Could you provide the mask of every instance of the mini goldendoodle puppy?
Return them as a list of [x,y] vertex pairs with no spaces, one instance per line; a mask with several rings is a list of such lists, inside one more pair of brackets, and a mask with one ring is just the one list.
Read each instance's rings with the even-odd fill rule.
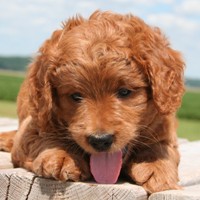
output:
[[72,18],[63,24],[63,28],[54,32],[51,38],[44,43],[40,49],[38,55],[29,67],[28,74],[21,88],[18,98],[18,104],[19,128],[12,143],[12,134],[1,140],[4,149],[11,149],[13,162],[15,167],[24,167],[40,176],[62,180],[83,181],[93,177],[98,183],[115,183],[118,179],[119,174],[124,174],[137,184],[142,186],[150,193],[170,189],[177,189],[179,154],[177,148],[176,123],[175,114],[180,105],[184,90],[183,72],[184,63],[179,53],[171,48],[168,41],[158,28],[151,27],[135,16],[96,11],[87,19],[80,17]]

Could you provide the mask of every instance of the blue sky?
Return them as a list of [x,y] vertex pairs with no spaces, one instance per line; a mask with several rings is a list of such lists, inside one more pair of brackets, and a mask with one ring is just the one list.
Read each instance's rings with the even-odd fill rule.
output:
[[55,29],[59,29],[62,22],[68,18],[77,14],[87,17],[94,11],[98,9],[103,10],[109,10],[124,14],[131,13],[140,17],[149,24],[160,27],[165,33],[170,40],[173,48],[180,50],[183,54],[186,64],[186,77],[200,78],[200,66],[199,62],[200,58],[200,0],[80,0],[74,1],[70,0],[1,0],[0,11],[0,55],[32,55],[37,52],[37,50],[44,40],[48,38]]

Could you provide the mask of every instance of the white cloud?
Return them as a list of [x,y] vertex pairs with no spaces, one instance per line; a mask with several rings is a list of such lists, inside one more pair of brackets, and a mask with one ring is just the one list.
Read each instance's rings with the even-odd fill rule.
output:
[[81,8],[88,9],[88,8],[93,9],[97,9],[98,5],[97,2],[91,1],[80,1],[76,3],[78,4],[77,5]]
[[33,19],[31,24],[35,26],[39,26],[47,24],[47,22],[48,22],[46,18],[42,17],[38,17],[38,18]]
[[19,31],[12,27],[3,27],[2,29],[1,27],[0,35],[5,36],[5,35],[14,37],[15,36],[20,33],[19,32]]
[[199,16],[200,12],[200,1],[198,0],[184,0],[180,5],[176,7],[176,11],[179,12],[185,13],[188,14],[198,14]]
[[174,2],[174,0],[141,0],[139,1],[135,1],[137,2],[141,2],[147,4],[156,4],[161,3],[166,4],[170,4]]
[[158,3],[169,4],[173,3],[175,0],[138,0],[140,1],[136,0],[111,0],[114,2],[126,3],[128,2],[131,4],[129,5],[136,4],[140,4],[153,5]]
[[78,0],[74,1],[62,0],[1,0],[0,11],[0,33],[1,37],[0,54],[30,54],[37,51],[38,48],[44,40],[48,38],[55,29],[60,28],[61,22],[66,20],[70,17],[79,14],[85,17],[89,16],[95,9],[106,10],[110,10],[121,13],[133,13],[143,18],[146,22],[159,27],[166,33],[174,47],[182,51],[186,58],[188,66],[187,74],[191,74],[200,76],[197,67],[199,64],[200,40],[200,0],[109,0],[105,1],[99,0]]
[[185,18],[175,14],[164,13],[166,14],[149,14],[147,18],[150,23],[154,25],[158,25],[166,29],[170,28],[181,29],[182,31],[191,32],[199,30],[199,23],[196,22],[196,21]]

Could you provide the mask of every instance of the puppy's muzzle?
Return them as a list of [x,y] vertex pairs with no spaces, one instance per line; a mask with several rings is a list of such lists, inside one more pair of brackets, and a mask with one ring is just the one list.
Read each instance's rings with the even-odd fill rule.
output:
[[88,142],[95,150],[99,151],[99,152],[108,150],[111,146],[114,140],[114,136],[112,134],[102,133],[104,134],[92,135],[88,136]]

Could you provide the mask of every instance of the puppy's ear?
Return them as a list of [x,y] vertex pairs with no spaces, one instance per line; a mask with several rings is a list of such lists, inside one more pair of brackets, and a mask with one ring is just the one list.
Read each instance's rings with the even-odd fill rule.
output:
[[165,114],[173,113],[180,107],[182,98],[184,91],[184,77],[183,72],[185,65],[181,56],[179,52],[176,51],[171,48],[168,41],[158,28],[151,28],[151,31],[148,32],[148,36],[149,38],[146,42],[146,51],[150,54],[143,55],[146,60],[146,65],[145,67],[147,75],[148,75],[152,90],[153,99],[157,108],[160,113]]
[[163,114],[168,114],[176,111],[180,105],[181,101],[184,91],[184,79],[183,72],[185,65],[181,56],[179,52],[176,51],[171,48],[168,41],[158,28],[153,28],[144,23],[142,20],[136,17],[130,16],[128,17],[130,28],[129,26],[128,32],[131,36],[130,35],[130,39],[132,46],[132,51],[134,59],[144,70],[148,77],[151,86],[152,92],[152,96],[155,104],[159,112]]
[[56,118],[54,113],[56,108],[55,98],[55,89],[51,81],[56,74],[56,70],[60,63],[60,49],[62,46],[62,39],[64,39],[64,34],[71,29],[76,26],[83,22],[83,18],[78,17],[69,20],[65,23],[63,29],[55,31],[52,35],[50,39],[46,40],[42,46],[39,50],[39,54],[34,61],[30,66],[27,83],[29,88],[29,98],[30,112],[33,119],[37,125],[40,131],[45,133],[52,129],[52,127],[55,123]]
[[155,50],[154,54],[150,60],[150,61],[146,69],[152,89],[153,99],[157,108],[160,113],[164,114],[168,114],[174,112],[180,107],[182,98],[184,91],[184,80],[183,75],[184,63],[179,53],[178,52],[173,50],[169,47],[165,47],[165,48],[159,50],[159,49]]
[[57,57],[58,51],[57,46],[61,36],[62,36],[62,30],[58,30],[53,33],[52,37],[43,44],[39,51],[39,55],[38,55],[30,66],[27,81],[26,79],[29,90],[29,101],[30,113],[38,127],[41,132],[46,132],[51,129],[53,113],[53,90],[52,85],[50,79],[51,76],[54,72],[57,65],[58,67],[58,61]]

